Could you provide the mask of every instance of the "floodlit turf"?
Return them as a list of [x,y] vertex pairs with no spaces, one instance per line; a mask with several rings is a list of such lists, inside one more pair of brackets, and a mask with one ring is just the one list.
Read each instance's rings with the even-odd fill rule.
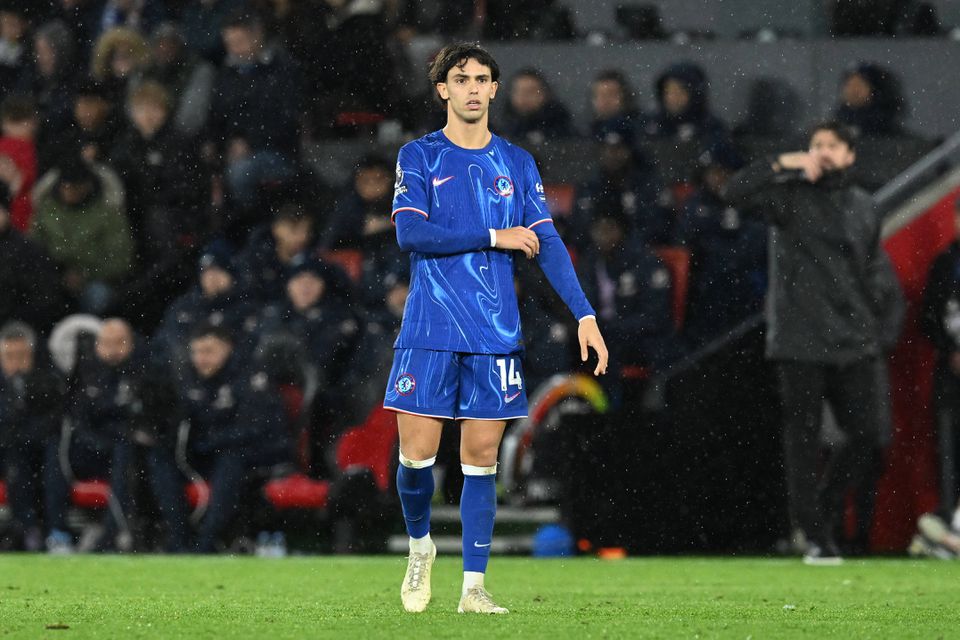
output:
[[434,599],[425,615],[404,614],[398,594],[406,559],[395,557],[301,557],[288,559],[159,557],[52,557],[0,555],[0,638],[350,638],[402,640],[408,638],[553,638],[741,638],[947,639],[960,637],[960,563],[900,560],[849,561],[842,567],[805,567],[798,560],[667,558],[609,561],[494,558],[488,585],[498,601],[513,611],[506,617],[463,616],[455,613],[460,579],[458,557],[440,556],[434,570]]

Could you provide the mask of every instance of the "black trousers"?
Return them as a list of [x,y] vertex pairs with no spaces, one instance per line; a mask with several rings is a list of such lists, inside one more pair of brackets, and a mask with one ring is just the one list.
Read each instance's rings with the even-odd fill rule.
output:
[[[830,538],[842,515],[845,495],[850,488],[862,488],[864,483],[875,480],[879,437],[877,367],[876,358],[869,357],[844,365],[834,365],[794,361],[777,362],[783,414],[783,448],[790,512],[793,524],[803,530],[808,538],[819,540]],[[845,440],[830,456],[821,470],[821,455],[820,436],[824,401],[829,403]]]
[[940,361],[935,371],[933,404],[935,415],[938,443],[941,507],[943,514],[949,517],[958,506],[958,497],[960,497],[960,480],[957,469],[960,458],[960,378],[951,371],[946,362]]

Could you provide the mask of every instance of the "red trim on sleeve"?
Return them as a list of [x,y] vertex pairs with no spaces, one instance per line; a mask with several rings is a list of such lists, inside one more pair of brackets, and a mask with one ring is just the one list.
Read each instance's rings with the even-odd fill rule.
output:
[[402,207],[393,211],[391,215],[391,222],[394,222],[397,213],[404,211],[412,211],[418,213],[424,217],[425,219],[429,219],[429,215],[425,212],[419,209],[412,207]]
[[535,222],[527,227],[529,228],[527,229],[532,229],[536,226],[546,222],[553,222],[552,218],[546,218]]

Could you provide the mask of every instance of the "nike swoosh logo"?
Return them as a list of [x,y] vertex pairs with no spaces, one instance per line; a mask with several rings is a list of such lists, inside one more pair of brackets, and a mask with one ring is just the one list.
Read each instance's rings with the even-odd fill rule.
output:
[[492,544],[491,543],[481,544],[475,541],[473,545],[477,548],[483,548],[488,547]]
[[438,187],[454,178],[454,176],[448,176],[442,179],[438,178],[433,178],[432,183],[434,187]]
[[521,393],[522,392],[517,392],[517,393],[511,396],[504,396],[504,399],[506,403],[510,403],[511,402],[518,397]]

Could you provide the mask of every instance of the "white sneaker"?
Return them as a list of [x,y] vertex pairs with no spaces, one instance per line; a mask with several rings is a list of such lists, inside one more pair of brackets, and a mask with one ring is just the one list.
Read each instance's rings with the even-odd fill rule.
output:
[[498,605],[492,600],[491,595],[481,586],[475,586],[470,588],[462,595],[458,607],[458,613],[506,614],[510,612],[507,609]]
[[948,549],[955,554],[960,554],[960,536],[955,532],[940,518],[933,514],[928,513],[921,516],[918,522],[918,529],[927,539]]
[[425,610],[431,599],[431,569],[437,553],[436,546],[431,543],[431,551],[427,553],[418,553],[410,552],[408,559],[408,565],[401,589],[401,598],[404,608],[408,612],[419,613]]

